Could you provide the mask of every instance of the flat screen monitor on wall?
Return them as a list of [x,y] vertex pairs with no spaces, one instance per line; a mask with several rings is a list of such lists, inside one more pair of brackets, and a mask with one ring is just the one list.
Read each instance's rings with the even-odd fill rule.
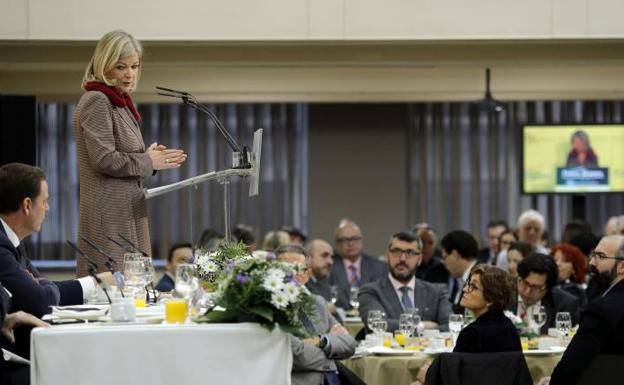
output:
[[522,138],[522,193],[591,193],[624,192],[624,124],[622,125],[527,125],[523,127]]

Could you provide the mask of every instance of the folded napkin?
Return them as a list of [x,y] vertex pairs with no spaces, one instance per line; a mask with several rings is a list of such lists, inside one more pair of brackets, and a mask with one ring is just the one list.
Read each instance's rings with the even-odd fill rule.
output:
[[75,305],[73,306],[51,306],[52,310],[52,318],[62,318],[85,319],[96,319],[101,316],[104,316],[108,314],[111,306],[105,305]]
[[4,349],[2,349],[1,348],[4,361],[8,361],[17,363],[22,364],[29,365],[30,361],[14,353]]

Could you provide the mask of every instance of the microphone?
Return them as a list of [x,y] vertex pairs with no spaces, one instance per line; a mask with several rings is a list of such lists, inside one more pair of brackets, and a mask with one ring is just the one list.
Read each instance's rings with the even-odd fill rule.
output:
[[94,278],[98,285],[101,287],[105,294],[109,303],[112,304],[112,301],[107,291],[111,289],[107,282],[103,281],[98,277],[96,272],[98,267],[96,263],[74,244],[70,240],[65,241],[81,256],[89,263],[89,267],[88,271],[90,276]]
[[149,255],[145,252],[139,249],[137,245],[136,245],[123,235],[120,233],[118,233],[119,238],[120,237],[132,247],[135,251],[140,253],[145,257],[149,257]]
[[126,246],[125,246],[113,238],[109,236],[106,236],[107,240],[108,239],[127,252],[131,253],[135,251],[134,250],[129,248]]
[[116,261],[96,245],[87,239],[85,236],[80,237],[91,247],[107,258],[107,260],[105,263],[106,266],[112,274],[115,279],[116,285],[120,292],[123,298],[125,296],[123,292],[123,289],[125,285],[125,280],[123,274],[115,269]]

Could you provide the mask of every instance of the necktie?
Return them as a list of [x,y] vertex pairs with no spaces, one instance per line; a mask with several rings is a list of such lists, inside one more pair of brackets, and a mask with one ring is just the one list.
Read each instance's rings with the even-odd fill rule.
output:
[[413,303],[410,297],[409,296],[409,292],[410,288],[408,286],[404,286],[398,289],[402,292],[401,300],[404,310],[410,309],[414,307]]
[[355,265],[350,265],[348,266],[350,278],[349,280],[352,287],[355,286],[359,286],[359,278],[357,273],[357,269]]

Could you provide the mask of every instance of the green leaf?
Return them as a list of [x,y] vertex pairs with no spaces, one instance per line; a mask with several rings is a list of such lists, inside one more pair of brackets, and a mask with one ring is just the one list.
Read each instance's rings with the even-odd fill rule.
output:
[[248,309],[251,313],[255,314],[263,318],[272,323],[273,321],[273,312],[271,308],[265,307],[253,307]]
[[195,321],[202,323],[202,322],[207,323],[217,323],[232,322],[236,321],[236,312],[231,310],[227,310],[223,311],[210,311],[205,314],[201,317],[200,317]]

